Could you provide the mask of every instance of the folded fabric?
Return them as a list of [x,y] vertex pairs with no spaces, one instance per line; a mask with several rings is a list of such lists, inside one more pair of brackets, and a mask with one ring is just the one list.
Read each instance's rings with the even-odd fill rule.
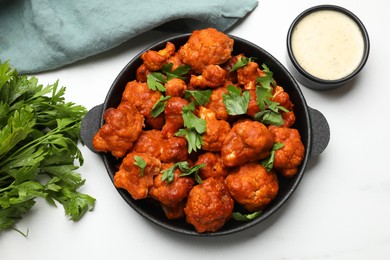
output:
[[8,61],[21,73],[35,73],[60,67],[115,47],[137,35],[173,21],[179,21],[182,29],[187,31],[209,27],[224,31],[253,10],[258,5],[257,0],[168,0],[163,1],[149,0],[117,0],[113,1],[99,0],[69,0],[63,1],[41,0],[0,0],[0,61]]

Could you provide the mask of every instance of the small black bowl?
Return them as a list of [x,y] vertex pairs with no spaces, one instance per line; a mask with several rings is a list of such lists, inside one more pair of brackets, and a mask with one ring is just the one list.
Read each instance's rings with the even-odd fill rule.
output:
[[[287,36],[287,49],[289,58],[287,62],[289,68],[296,79],[306,87],[317,90],[330,90],[344,85],[354,79],[363,68],[368,59],[370,46],[369,37],[365,27],[358,17],[348,10],[342,7],[333,5],[320,5],[309,8],[298,15],[289,28]],[[294,44],[292,41],[293,35],[298,28],[302,28],[302,20],[310,15],[313,17],[313,14],[319,16],[321,11],[332,11],[342,15],[342,17],[346,17],[349,22],[355,23],[362,36],[361,41],[363,46],[361,52],[361,57],[360,62],[351,67],[350,72],[342,75],[343,76],[332,78],[326,78],[312,72],[308,72],[309,68],[304,69],[302,64],[298,60],[300,59],[294,53]],[[308,36],[312,39],[317,37],[314,33],[319,30],[320,25],[330,22],[323,20],[315,26]],[[339,23],[338,25],[324,31],[323,35],[329,35],[333,34],[342,35],[339,33],[335,33],[332,29],[339,29],[340,25]],[[337,66],[326,66],[326,71],[331,71]],[[305,47],[305,55],[313,51]],[[324,55],[330,56],[330,52],[328,50]],[[315,64],[319,61],[325,59],[316,59]],[[336,58],[337,61],[342,55],[338,55]],[[352,37],[347,37],[348,40],[352,40]],[[307,18],[304,22],[308,23]],[[311,46],[319,46],[320,44]],[[307,42],[306,40],[302,42]]]
[[[234,36],[230,36],[234,41],[234,46],[233,55],[245,54],[249,57],[257,57],[260,63],[265,63],[273,73],[275,79],[285,90],[290,95],[290,99],[294,104],[294,110],[297,119],[293,127],[299,130],[302,141],[305,147],[305,155],[297,174],[291,178],[280,178],[279,183],[279,191],[277,197],[272,201],[258,218],[248,222],[240,222],[232,219],[221,229],[216,232],[199,234],[190,224],[186,223],[185,219],[174,221],[167,219],[162,209],[147,200],[134,200],[126,190],[117,188],[117,190],[126,202],[137,212],[142,216],[161,227],[182,234],[197,236],[218,236],[230,234],[244,230],[259,224],[268,225],[272,221],[271,216],[276,216],[276,212],[287,202],[297,188],[303,176],[305,170],[310,159],[318,155],[327,147],[330,137],[330,133],[329,126],[325,117],[319,111],[307,106],[305,99],[297,83],[285,67],[271,55],[263,49],[256,45],[243,39]],[[103,112],[110,107],[117,107],[121,100],[122,94],[127,82],[135,79],[136,70],[142,63],[140,56],[145,51],[150,49],[157,50],[163,49],[168,41],[174,44],[178,48],[184,44],[188,40],[190,33],[169,38],[147,48],[132,59],[123,69],[118,75],[107,94],[106,98],[103,104],[98,105],[91,109],[83,119],[81,127],[81,135],[83,142],[91,151],[95,152],[92,143],[93,136],[104,123],[103,116]],[[112,181],[117,170],[120,162],[109,153],[100,153],[111,181]]]

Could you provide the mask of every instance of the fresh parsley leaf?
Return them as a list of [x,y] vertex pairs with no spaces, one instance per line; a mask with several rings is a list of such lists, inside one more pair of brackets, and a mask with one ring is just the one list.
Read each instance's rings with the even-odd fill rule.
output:
[[257,78],[256,80],[257,82],[258,83],[265,88],[269,89],[271,86],[272,84],[273,86],[275,85],[275,81],[273,77],[273,72],[269,70],[268,66],[266,64],[262,64],[263,70],[265,73],[266,74],[262,76]]
[[149,89],[156,91],[165,92],[165,90],[166,90],[164,85],[167,81],[167,80],[162,73],[158,72],[152,72],[147,75],[147,84]]
[[173,181],[174,177],[174,172],[177,166],[173,165],[173,166],[169,168],[162,171],[163,175],[162,173],[162,181],[167,181],[169,183]]
[[249,63],[253,61],[254,61],[255,58],[251,57],[245,57],[243,56],[235,63],[230,71],[231,72],[232,72],[247,65]]
[[195,179],[198,184],[202,183],[202,179],[201,178],[198,174],[198,171],[202,168],[206,166],[206,164],[202,164],[196,165],[190,168],[188,162],[184,162],[184,163],[179,165],[180,170],[183,172],[183,173],[178,176],[182,177],[185,176],[194,175]]
[[266,110],[264,109],[268,108],[268,104],[271,102],[272,96],[272,89],[269,87],[265,87],[261,85],[257,85],[255,90],[256,96],[256,101],[261,111]]
[[222,94],[223,100],[223,102],[229,115],[241,115],[246,113],[247,111],[250,99],[250,93],[246,90],[241,96],[241,91],[240,89],[235,87],[235,86],[230,85],[227,87],[228,93],[229,94]]
[[183,76],[187,74],[188,74],[189,70],[191,69],[189,65],[184,64],[179,66],[174,70],[172,72],[173,63],[169,63],[169,64],[163,66],[162,68],[162,72],[167,76],[167,80],[169,80],[175,78],[179,78],[184,80],[187,78]]
[[172,71],[173,63],[170,63],[163,66],[161,72],[152,72],[147,75],[147,84],[149,89],[156,91],[165,92],[166,90],[165,86],[163,85],[169,80],[175,78],[180,78],[184,80],[187,78],[183,76],[188,73],[189,69],[190,71],[190,66],[186,65],[182,65],[178,66],[175,70]]
[[262,161],[261,164],[266,168],[267,172],[271,171],[273,167],[275,154],[275,151],[280,149],[285,146],[284,145],[284,144],[279,142],[275,142],[277,143],[274,143],[271,149],[271,151],[270,156]]
[[284,147],[284,144],[280,142],[277,142],[273,144],[272,149],[274,151],[278,150]]
[[268,105],[268,109],[269,109],[277,113],[280,111],[278,110],[282,110],[284,112],[289,112],[289,110],[282,106],[279,106],[281,105],[277,102],[273,102],[275,101],[271,102]]
[[171,73],[173,67],[173,63],[169,63],[167,64],[162,66],[162,70],[161,68],[162,73],[166,75],[167,73]]
[[184,136],[187,141],[188,147],[188,153],[189,155],[192,151],[196,151],[195,152],[201,149],[203,142],[203,140],[200,134],[194,129],[181,129],[174,135],[179,136]]
[[32,108],[28,106],[24,106],[17,110],[13,112],[13,113],[9,115],[7,124],[4,125],[0,131],[0,140],[3,140],[0,144],[0,160],[4,156],[21,141],[25,139],[30,132],[33,131],[33,128],[36,123],[34,116],[34,112]]
[[6,207],[1,206],[0,211],[0,231],[12,228],[14,227],[16,221],[20,220],[24,214],[26,214],[35,204],[36,203],[34,199],[30,199],[19,203],[13,203],[12,206]]
[[256,101],[261,111],[254,115],[254,119],[261,122],[265,124],[270,124],[278,126],[282,126],[284,122],[279,110],[286,112],[290,111],[282,106],[277,102],[272,101],[273,96],[272,93],[272,89],[270,85],[265,86],[261,85],[257,85],[255,90],[256,96]]
[[187,141],[188,147],[188,151],[189,155],[192,151],[196,151],[202,147],[203,141],[201,135],[206,132],[206,121],[203,119],[197,117],[193,112],[195,109],[195,103],[190,103],[190,104],[182,108],[182,116],[185,128],[179,130],[175,135],[178,136],[184,136]]
[[249,221],[254,219],[261,215],[262,211],[258,211],[248,214],[243,214],[239,212],[233,212],[232,215],[233,219],[234,219],[238,221]]
[[182,108],[182,116],[185,128],[179,130],[175,135],[178,136],[184,136],[187,141],[189,155],[192,151],[196,151],[202,147],[203,141],[201,135],[206,132],[206,121],[203,119],[197,117],[193,112],[195,109],[195,105],[193,102]]
[[178,176],[181,177],[187,176],[191,175],[194,175],[197,182],[197,183],[201,183],[202,181],[198,174],[198,170],[206,166],[204,165],[206,164],[201,164],[193,166],[194,167],[189,167],[189,163],[186,161],[181,161],[183,162],[178,162],[174,164],[174,165],[167,169],[162,171],[163,173],[162,177],[162,181],[166,181],[165,180],[169,183],[173,181],[174,177],[174,172],[178,167],[182,173]]
[[143,176],[144,174],[144,170],[146,166],[146,163],[142,157],[135,155],[134,158],[134,165],[138,166],[140,169],[140,176]]
[[152,108],[151,112],[151,116],[154,117],[154,118],[159,116],[164,110],[166,106],[168,98],[169,100],[170,98],[170,96],[161,96],[159,100],[156,102]]
[[281,114],[271,110],[265,110],[259,112],[254,115],[254,119],[267,125],[271,125],[280,126],[284,124],[284,121],[281,115]]
[[197,133],[202,134],[207,131],[206,130],[206,121],[196,116],[193,112],[195,109],[195,105],[193,102],[182,108],[182,115],[184,122],[184,126],[189,129],[194,129]]
[[211,93],[212,95],[212,90],[210,89],[206,89],[208,90],[186,90],[184,96],[186,100],[190,102],[194,102],[195,105],[203,106],[210,101]]

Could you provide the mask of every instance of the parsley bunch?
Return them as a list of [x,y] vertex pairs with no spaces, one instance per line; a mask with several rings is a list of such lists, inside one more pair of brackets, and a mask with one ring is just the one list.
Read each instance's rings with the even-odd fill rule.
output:
[[33,77],[21,76],[6,63],[0,63],[0,231],[14,227],[16,221],[20,218],[34,206],[36,197],[45,198],[48,203],[56,206],[56,201],[64,206],[65,213],[71,220],[76,221],[80,219],[86,211],[94,209],[95,199],[90,196],[76,191],[86,182],[75,170],[79,167],[73,163],[78,160],[79,165],[83,165],[83,157],[77,146],[81,121],[86,112],[85,108],[70,102],[66,103],[64,99],[65,87],[58,88],[58,82],[46,87],[38,84],[38,80]]

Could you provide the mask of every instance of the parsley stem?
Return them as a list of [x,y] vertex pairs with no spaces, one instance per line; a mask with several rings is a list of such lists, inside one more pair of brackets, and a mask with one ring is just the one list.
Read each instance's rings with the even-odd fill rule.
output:
[[36,147],[41,144],[45,142],[47,143],[51,139],[57,134],[61,134],[62,132],[66,132],[72,129],[76,125],[67,125],[65,126],[60,126],[56,128],[53,129],[46,134],[28,143],[21,147],[12,154],[6,159],[1,162],[0,164],[0,168],[4,166],[8,161],[12,160],[12,158],[25,154],[31,149]]
[[13,177],[9,175],[6,175],[0,178],[0,187],[4,187],[10,185],[14,179]]
[[8,185],[8,186],[1,189],[0,188],[0,193],[10,190],[14,187],[15,181],[13,181],[13,182]]
[[17,232],[21,234],[22,236],[27,237],[28,237],[29,233],[29,229],[27,229],[26,233],[24,233],[16,228],[10,228]]

